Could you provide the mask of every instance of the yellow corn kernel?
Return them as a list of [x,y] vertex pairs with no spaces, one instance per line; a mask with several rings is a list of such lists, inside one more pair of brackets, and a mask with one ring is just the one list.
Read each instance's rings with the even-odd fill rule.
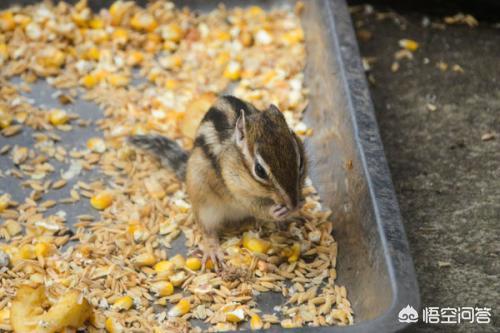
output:
[[54,109],[50,111],[49,116],[49,120],[52,125],[56,126],[65,124],[69,121],[69,117],[67,113],[65,111],[58,109]]
[[137,12],[133,17],[130,23],[131,23],[132,28],[139,31],[144,31],[151,32],[155,30],[158,25],[158,24],[155,19],[152,15],[146,12]]
[[417,43],[416,41],[409,39],[401,39],[399,42],[400,47],[413,52],[417,50],[419,47],[418,41]]
[[254,41],[253,36],[250,32],[246,31],[243,31],[240,35],[240,40],[243,46],[248,47],[252,46]]
[[131,235],[135,242],[139,242],[144,240],[146,233],[145,227],[141,225],[136,223],[132,223],[128,225],[127,232]]
[[240,63],[233,61],[229,62],[229,63],[224,71],[223,76],[231,80],[236,80],[240,79],[242,70]]
[[7,31],[14,30],[16,26],[16,22],[15,22],[13,13],[9,11],[6,11],[0,14],[0,30],[5,31]]
[[171,317],[176,317],[181,316],[189,312],[191,307],[190,302],[186,299],[181,299],[177,304],[168,311],[168,316]]
[[100,81],[101,80],[98,75],[94,74],[88,74],[84,76],[83,76],[80,82],[83,86],[87,88],[91,88],[97,85]]
[[186,274],[184,271],[178,271],[178,272],[174,274],[169,277],[170,282],[176,287],[181,286],[183,282],[187,279],[187,275]]
[[115,26],[119,25],[123,19],[125,15],[127,10],[130,8],[133,3],[131,2],[115,1],[111,6],[109,10],[109,11],[111,18],[111,24]]
[[1,310],[0,311],[0,323],[6,325],[10,324],[10,309],[6,306]]
[[163,260],[155,264],[153,268],[154,269],[156,273],[160,273],[168,271],[172,271],[172,273],[175,269],[175,265],[171,262],[167,260]]
[[121,333],[125,332],[125,330],[123,326],[115,319],[111,317],[108,317],[105,322],[105,327],[107,332],[110,333]]
[[127,295],[125,296],[123,296],[115,300],[115,301],[113,304],[113,308],[117,310],[127,310],[131,308],[133,304],[133,298]]
[[205,264],[205,269],[209,270],[213,270],[214,268],[214,264],[212,260],[210,259],[208,259]]
[[264,254],[268,251],[271,245],[268,241],[263,240],[254,236],[249,233],[245,233],[243,237],[243,247],[244,247],[252,252]]
[[302,28],[298,28],[293,30],[289,31],[284,34],[283,34],[282,38],[285,43],[289,45],[297,44],[303,41],[304,39],[304,34]]
[[17,235],[22,232],[22,227],[20,223],[14,220],[8,220],[4,222],[4,226],[11,237],[13,237]]
[[0,43],[0,65],[4,63],[9,57],[9,54],[7,45],[4,43]]
[[126,44],[128,40],[128,32],[126,29],[122,28],[117,28],[113,31],[112,36],[112,40],[117,43],[120,44]]
[[251,16],[259,16],[264,14],[265,13],[263,9],[261,7],[257,6],[252,6],[248,8],[247,13]]
[[9,207],[11,198],[9,194],[4,194],[0,196],[0,213],[2,212]]
[[106,191],[102,191],[91,197],[90,202],[90,203],[95,209],[102,210],[108,207],[112,204],[113,200],[113,196],[111,192],[104,190]]
[[216,63],[220,65],[227,64],[230,60],[230,53],[226,51],[221,51],[216,58]]
[[178,83],[179,82],[173,79],[167,79],[165,83],[165,88],[171,90],[175,89],[177,87]]
[[160,281],[153,283],[151,286],[151,291],[156,294],[156,295],[161,297],[168,296],[172,295],[174,292],[174,287],[172,283],[165,281]]
[[231,36],[229,32],[225,31],[220,31],[215,34],[215,38],[220,41],[227,41],[231,40]]
[[71,18],[72,20],[77,26],[82,28],[87,26],[90,16],[90,12],[89,10],[86,10],[72,14]]
[[129,78],[126,76],[122,74],[118,74],[114,73],[107,76],[106,79],[109,84],[115,87],[121,87],[126,86],[129,82]]
[[25,28],[28,24],[32,22],[32,20],[29,16],[21,14],[16,14],[18,15],[15,15],[14,19],[17,24],[23,28]]
[[34,246],[29,244],[25,244],[19,249],[18,256],[23,259],[35,259],[36,257],[35,250]]
[[106,145],[103,139],[98,137],[94,137],[88,139],[86,144],[88,149],[89,149],[94,152],[101,153],[105,152],[106,148]]
[[233,323],[238,323],[245,319],[245,313],[242,308],[238,308],[236,309],[235,309],[226,313],[226,321]]
[[144,253],[136,256],[133,261],[136,266],[139,267],[148,266],[152,266],[154,265],[156,261],[156,257],[151,253]]
[[50,255],[52,253],[54,249],[53,248],[49,243],[45,242],[40,242],[35,245],[35,253],[37,257],[46,257]]
[[85,51],[82,57],[86,60],[89,60],[98,61],[100,57],[100,52],[98,48],[95,47],[91,47]]
[[38,57],[38,61],[39,65],[49,67],[57,68],[61,67],[64,63],[65,59],[65,54],[60,50],[53,47],[49,47],[41,51]]
[[178,255],[173,256],[169,261],[174,264],[175,268],[178,269],[182,268],[184,267],[186,262],[184,257],[180,254],[176,254]]
[[285,256],[288,257],[288,262],[293,263],[291,262],[295,262],[299,259],[300,255],[301,249],[300,243],[296,242],[292,245],[291,249],[287,252]]
[[297,324],[292,321],[292,319],[284,319],[286,320],[282,320],[281,323],[280,323],[283,328],[293,328],[300,327]]
[[183,31],[181,27],[176,23],[171,23],[161,29],[161,35],[164,40],[178,43],[182,38],[183,36]]
[[138,51],[132,51],[134,52],[130,53],[127,59],[127,64],[131,66],[136,66],[140,64],[144,59],[144,54]]
[[94,18],[90,20],[89,23],[90,28],[95,29],[103,29],[104,27],[104,23],[102,19],[98,18]]
[[263,322],[259,315],[255,314],[251,316],[250,322],[250,326],[251,330],[259,330],[263,328]]
[[185,263],[186,267],[190,269],[190,270],[197,271],[201,269],[202,264],[200,259],[195,257],[190,257],[189,259],[188,257]]

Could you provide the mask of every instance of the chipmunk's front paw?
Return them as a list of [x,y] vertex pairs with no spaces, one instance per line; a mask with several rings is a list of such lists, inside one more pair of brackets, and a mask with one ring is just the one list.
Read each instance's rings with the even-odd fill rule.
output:
[[279,204],[275,204],[277,205],[273,205],[270,209],[270,213],[271,215],[274,219],[279,221],[284,219],[285,218],[289,215],[290,211],[285,205]]
[[209,239],[202,243],[202,250],[203,254],[202,261],[202,269],[205,271],[208,260],[210,259],[214,265],[215,271],[218,271],[225,266],[224,258],[224,254],[217,241]]

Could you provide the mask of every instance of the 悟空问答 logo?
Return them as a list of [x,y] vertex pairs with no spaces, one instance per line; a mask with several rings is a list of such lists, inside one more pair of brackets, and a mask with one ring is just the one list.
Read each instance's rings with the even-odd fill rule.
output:
[[402,309],[398,314],[398,318],[399,322],[408,323],[414,323],[418,321],[418,313],[412,306],[408,305]]

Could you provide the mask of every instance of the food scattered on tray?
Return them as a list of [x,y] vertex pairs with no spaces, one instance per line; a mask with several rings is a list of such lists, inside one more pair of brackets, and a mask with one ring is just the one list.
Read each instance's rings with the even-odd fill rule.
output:
[[[290,126],[302,138],[315,134],[300,120],[307,101],[307,90],[304,86],[305,45],[299,17],[302,5],[265,10],[257,6],[229,9],[221,5],[208,12],[196,12],[165,1],[152,1],[144,8],[131,1],[119,1],[94,13],[84,0],[72,5],[63,2],[16,6],[0,11],[0,153],[9,166],[0,168],[0,185],[7,179],[19,182],[29,194],[17,199],[3,184],[0,193],[0,330],[20,332],[70,332],[82,326],[90,332],[152,332],[221,331],[242,328],[261,329],[276,324],[286,328],[305,326],[346,325],[353,323],[353,314],[345,287],[336,284],[337,244],[332,236],[333,221],[308,179],[304,190],[306,199],[299,218],[280,225],[273,223],[249,224],[244,231],[224,235],[222,246],[227,267],[217,273],[209,261],[204,271],[196,249],[202,236],[190,214],[191,207],[183,184],[155,158],[128,145],[125,139],[130,135],[157,133],[176,139],[183,148],[190,150],[199,121],[217,96],[229,92],[263,109],[272,103],[279,107]],[[44,80],[57,91],[52,97],[61,106],[48,107],[27,96],[37,80]],[[97,104],[104,112],[98,121],[83,112],[71,112],[68,108],[81,98]],[[92,126],[100,130],[84,142],[65,142],[60,134]],[[258,298],[269,293],[282,296],[284,301],[270,312],[262,312]],[[73,221],[68,219],[68,212],[78,206],[87,209]],[[14,140],[21,135],[30,135],[33,143],[22,147]],[[183,240],[189,252],[181,252],[174,243]],[[87,180],[81,175],[93,170],[98,175]],[[49,194],[65,191],[68,196],[55,198]]]

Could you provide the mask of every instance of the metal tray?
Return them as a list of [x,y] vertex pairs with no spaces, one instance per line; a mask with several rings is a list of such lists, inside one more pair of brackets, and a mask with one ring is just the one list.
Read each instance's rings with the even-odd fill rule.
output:
[[[393,332],[401,330],[408,324],[398,322],[398,312],[408,304],[418,310],[420,305],[419,293],[413,265],[389,171],[386,161],[348,10],[345,0],[304,0],[305,7],[302,18],[308,56],[306,71],[306,83],[311,93],[309,106],[305,113],[305,122],[314,129],[314,134],[306,143],[312,163],[311,177],[325,204],[333,209],[335,221],[334,234],[339,246],[337,267],[339,283],[347,287],[355,316],[355,324],[348,327],[331,327],[290,329],[286,332]],[[194,9],[207,10],[222,2],[230,6],[256,4],[266,7],[285,4],[294,5],[294,0],[280,0],[226,1],[186,0],[176,2]],[[58,133],[67,147],[76,146],[82,148],[87,138],[97,135],[94,128],[78,128],[69,133]],[[55,98],[50,95],[55,91],[44,82],[37,82],[30,96],[39,105],[60,106]],[[85,119],[99,119],[103,113],[94,104],[78,99],[68,110],[79,113]],[[0,194],[9,191],[17,201],[30,194],[13,177],[0,178]],[[22,134],[11,138],[0,137],[0,146],[7,144],[31,145],[33,141],[30,130],[25,128]],[[65,207],[69,224],[76,215],[89,212],[88,203],[79,203],[70,207]],[[274,295],[258,300],[268,308],[281,303],[280,297]],[[32,3],[36,0],[3,0],[0,9],[11,5]],[[14,167],[6,156],[0,156],[0,168],[4,170]],[[109,5],[112,1],[89,0],[95,10]],[[55,194],[47,194],[46,199],[68,197],[65,189]],[[94,179],[99,176],[91,172],[82,174],[83,179]],[[274,327],[268,332],[279,332],[285,329]],[[56,168],[67,169],[66,165],[55,164]],[[61,208],[56,207],[46,213],[54,213]]]

